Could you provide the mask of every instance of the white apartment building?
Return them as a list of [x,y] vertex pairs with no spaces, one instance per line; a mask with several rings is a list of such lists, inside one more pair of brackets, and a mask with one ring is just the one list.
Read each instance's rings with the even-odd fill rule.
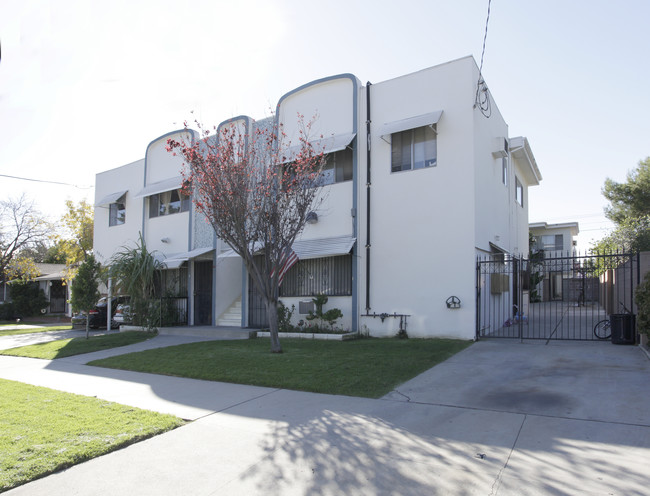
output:
[[[317,116],[313,130],[328,155],[324,200],[294,247],[300,259],[285,276],[280,292],[283,303],[296,306],[294,321],[305,317],[299,314],[300,303],[321,292],[329,296],[327,307],[342,309],[341,327],[378,336],[393,336],[402,324],[411,337],[452,337],[471,340],[475,333],[476,256],[528,253],[528,187],[537,185],[542,178],[527,138],[508,136],[508,127],[483,82],[479,84],[479,72],[473,57],[467,57],[382,82],[364,85],[352,74],[341,74],[314,81],[288,92],[279,100],[275,117],[292,139],[298,134],[296,115]],[[123,246],[133,245],[141,233],[148,247],[167,263],[166,277],[175,291],[187,294],[189,325],[235,324],[245,327],[264,327],[266,316],[238,258],[193,208],[191,199],[180,195],[182,160],[165,151],[167,138],[187,132],[181,130],[159,137],[147,145],[145,159],[96,175],[95,252],[104,264]],[[249,130],[260,123],[245,115],[222,122]],[[476,105],[477,87],[491,100],[489,117]]]

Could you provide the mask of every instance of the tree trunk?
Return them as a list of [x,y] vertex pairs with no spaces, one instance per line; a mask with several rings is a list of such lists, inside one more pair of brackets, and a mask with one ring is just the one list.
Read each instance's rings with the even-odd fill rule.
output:
[[89,311],[87,312],[86,327],[86,339],[89,339],[89,322],[90,318]]
[[269,326],[271,345],[271,353],[282,353],[283,351],[279,340],[278,331],[278,324],[277,301],[265,300],[265,303],[267,311]]

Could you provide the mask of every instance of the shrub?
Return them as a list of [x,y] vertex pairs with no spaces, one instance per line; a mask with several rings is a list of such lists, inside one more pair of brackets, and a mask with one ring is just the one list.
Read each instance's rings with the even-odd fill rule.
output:
[[337,308],[333,308],[324,312],[323,307],[328,301],[328,296],[320,294],[311,300],[314,302],[316,310],[310,312],[305,318],[310,321],[316,320],[320,321],[321,325],[328,324],[330,330],[333,330],[336,321],[343,316],[341,310]]
[[640,333],[644,333],[650,338],[650,272],[645,277],[643,282],[636,289],[635,301],[638,309],[637,322],[637,328]]
[[293,332],[294,328],[291,322],[292,317],[295,310],[295,305],[292,305],[290,309],[284,305],[283,301],[278,301],[278,328],[279,332]]
[[39,288],[38,283],[27,281],[16,280],[10,284],[10,293],[13,304],[15,316],[22,317],[27,317],[35,315],[39,313],[41,309],[47,307],[48,303],[47,299],[43,290]]
[[10,302],[5,302],[1,304],[0,305],[0,320],[13,320],[15,317],[15,313],[13,304]]

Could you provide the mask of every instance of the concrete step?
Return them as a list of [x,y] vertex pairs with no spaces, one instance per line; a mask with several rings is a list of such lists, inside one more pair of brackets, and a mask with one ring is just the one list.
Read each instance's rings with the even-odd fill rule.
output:
[[220,315],[217,321],[218,326],[237,327],[241,327],[241,317],[242,307],[241,298],[238,298],[227,310]]
[[241,327],[241,319],[239,318],[222,318],[218,320],[217,324],[218,326],[229,327]]
[[160,335],[170,335],[193,336],[227,339],[248,339],[256,336],[257,329],[244,329],[239,326],[189,326],[185,327],[166,327],[157,329]]

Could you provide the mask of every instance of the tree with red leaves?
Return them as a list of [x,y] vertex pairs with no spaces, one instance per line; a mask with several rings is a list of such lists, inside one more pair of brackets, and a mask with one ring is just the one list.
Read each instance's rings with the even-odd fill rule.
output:
[[305,226],[308,212],[316,209],[323,200],[320,184],[325,155],[309,142],[310,123],[304,124],[303,117],[299,115],[299,142],[292,147],[280,124],[270,124],[271,119],[254,124],[251,130],[235,122],[217,129],[216,136],[196,121],[200,138],[190,142],[168,139],[167,150],[184,158],[186,168],[183,172],[187,193],[191,193],[197,210],[205,215],[219,238],[226,242],[241,257],[254,285],[265,304],[270,329],[272,353],[281,353],[282,349],[278,335],[278,304],[279,286],[287,266],[286,262],[293,254],[292,245]]

